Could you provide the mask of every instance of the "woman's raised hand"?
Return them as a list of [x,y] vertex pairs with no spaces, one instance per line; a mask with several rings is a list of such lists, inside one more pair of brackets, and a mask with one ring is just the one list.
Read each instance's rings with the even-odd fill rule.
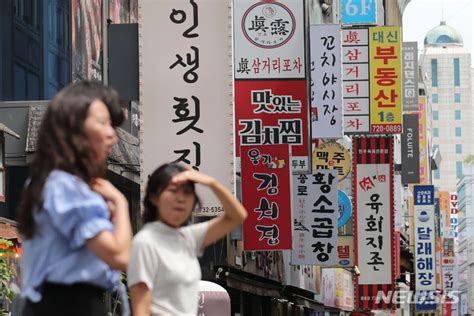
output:
[[210,186],[217,181],[212,177],[191,168],[191,166],[187,165],[186,164],[185,170],[177,174],[171,179],[171,183],[179,186],[184,184],[189,181],[202,184],[206,186]]

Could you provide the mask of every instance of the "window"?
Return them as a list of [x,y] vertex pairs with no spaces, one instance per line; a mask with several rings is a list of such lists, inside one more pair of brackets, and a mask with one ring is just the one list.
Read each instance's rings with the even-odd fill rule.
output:
[[459,93],[455,93],[454,96],[454,102],[456,103],[460,103],[461,101],[461,94]]
[[439,137],[439,128],[433,128],[433,137]]
[[437,121],[438,119],[439,121],[439,112],[437,111],[433,111],[433,115],[431,116],[433,116],[433,120]]
[[454,70],[454,85],[456,86],[460,86],[460,63],[459,58],[454,58],[453,62]]
[[457,137],[461,137],[462,135],[461,127],[456,127],[455,130],[455,136]]
[[438,86],[438,82],[437,59],[431,59],[431,71],[432,83],[432,87],[436,87]]
[[438,103],[438,94],[432,94],[432,102],[434,103]]
[[[71,66],[69,57],[78,55],[86,60],[79,60],[85,74],[88,70],[95,71],[92,67],[93,61],[99,60],[99,56],[94,57],[87,54],[99,47],[94,44],[102,42],[91,22],[95,22],[94,18],[88,17],[88,13],[82,11],[83,7],[92,6],[91,4],[81,6],[78,1],[36,0],[0,0],[0,12],[11,12],[11,18],[1,25],[0,40],[2,44],[0,63],[0,82],[9,82],[9,85],[0,84],[0,101],[48,100],[52,98],[56,92],[69,83]],[[86,34],[84,20],[89,18],[91,43],[87,44],[83,42],[75,45],[75,51],[71,53],[71,44],[69,40],[71,3],[79,8],[71,11],[84,18],[80,21],[80,31],[75,33],[77,37]],[[86,69],[86,65],[92,66]],[[3,21],[3,15],[0,19]]]
[[461,110],[455,110],[455,120],[461,120]]
[[434,178],[436,179],[440,179],[440,171],[441,170],[437,169],[435,170],[434,171]]
[[457,161],[456,164],[456,175],[457,179],[460,179],[462,176],[462,161]]
[[455,150],[456,154],[462,154],[462,144],[456,144],[455,146]]

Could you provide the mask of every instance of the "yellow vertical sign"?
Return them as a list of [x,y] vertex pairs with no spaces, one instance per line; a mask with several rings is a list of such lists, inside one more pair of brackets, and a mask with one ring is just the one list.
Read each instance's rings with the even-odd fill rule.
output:
[[429,179],[428,174],[428,159],[427,136],[426,101],[426,96],[420,96],[419,99],[419,139],[420,161],[420,184],[428,184]]
[[401,50],[401,27],[374,27],[370,28],[369,36],[370,58],[370,132],[376,134],[398,134],[402,132],[402,99]]

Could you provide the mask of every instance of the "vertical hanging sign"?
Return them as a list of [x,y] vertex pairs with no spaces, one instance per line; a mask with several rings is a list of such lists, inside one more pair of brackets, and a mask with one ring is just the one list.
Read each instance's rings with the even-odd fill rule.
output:
[[452,236],[455,240],[458,238],[458,226],[459,222],[458,215],[458,196],[457,192],[451,192],[449,196],[450,196],[450,208],[449,206],[450,212],[450,217],[449,215],[450,220]]
[[419,121],[419,150],[420,168],[419,166],[420,177],[419,184],[427,184],[429,180],[428,172],[429,168],[428,140],[427,135],[427,121],[426,96],[419,96],[419,113],[418,111],[419,118],[418,123]]
[[434,187],[431,185],[414,185],[414,219],[415,241],[415,258],[416,288],[417,291],[425,290],[430,291],[436,290],[435,267],[435,223],[434,200]]
[[235,113],[236,157],[240,157],[240,145],[285,144],[291,146],[292,156],[290,165],[293,172],[305,173],[311,170],[311,151],[308,96],[308,73],[306,64],[305,35],[306,26],[305,11],[305,4],[303,0],[261,1],[253,0],[239,0],[233,2],[234,15]]
[[245,146],[241,148],[242,153],[241,162],[242,194],[242,202],[250,214],[243,225],[243,242],[244,250],[274,250],[291,249],[292,243],[291,216],[291,196],[289,154],[289,147],[285,145],[268,145],[264,146]]
[[311,110],[312,138],[340,138],[343,136],[342,127],[342,80],[341,57],[341,30],[339,25],[324,24],[326,25],[311,25],[310,29],[311,49]]
[[400,27],[386,27],[373,27],[369,29],[370,49],[370,91],[371,113],[370,117],[371,123],[370,132],[373,134],[400,134],[402,131],[402,93],[401,84],[402,80],[401,71],[401,31]]
[[417,42],[402,42],[402,60],[403,78],[402,82],[403,92],[403,111],[419,111],[418,102],[418,49]]
[[370,129],[369,84],[369,41],[367,28],[359,29],[342,29],[342,36],[343,83],[344,128],[344,133],[349,134],[364,134],[369,133]]
[[338,211],[337,170],[316,170],[312,175],[294,175],[292,195],[293,203],[293,215],[294,221],[293,230],[294,234],[292,256],[291,264],[298,265],[307,265],[332,266],[337,264],[338,258],[337,248],[338,246]]
[[[140,128],[141,165],[143,169],[141,173],[142,184],[146,182],[149,174],[160,165],[166,162],[177,161],[188,164],[218,179],[229,189],[233,188],[233,167],[230,162],[233,157],[233,145],[227,134],[221,132],[232,128],[231,70],[229,57],[231,44],[229,38],[231,34],[229,26],[230,0],[191,1],[183,0],[142,0],[140,4],[140,23],[139,27],[140,53],[140,106],[143,123]],[[197,214],[211,216],[224,212],[220,203],[210,191],[198,188],[203,203]]]
[[420,142],[419,131],[419,114],[403,114],[403,133],[401,137],[402,139],[401,145],[402,165],[401,175],[403,184],[414,183],[418,184],[420,181],[420,147],[419,140]]
[[370,138],[353,138],[353,144],[354,166],[353,170],[354,206],[355,244],[356,264],[360,272],[356,279],[356,301],[359,309],[388,309],[392,307],[381,298],[381,294],[387,296],[394,288],[394,212],[393,207],[394,203],[393,196],[393,139],[389,137],[372,137]]

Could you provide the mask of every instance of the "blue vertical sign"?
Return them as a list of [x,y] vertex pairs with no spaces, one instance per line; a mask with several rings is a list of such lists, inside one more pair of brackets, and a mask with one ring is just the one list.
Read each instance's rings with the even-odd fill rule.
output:
[[377,0],[342,0],[342,24],[377,24]]
[[413,189],[414,201],[414,222],[415,254],[415,268],[416,290],[415,296],[416,300],[416,310],[431,310],[436,309],[436,275],[435,238],[436,234],[435,223],[436,217],[435,210],[434,185],[415,185]]

